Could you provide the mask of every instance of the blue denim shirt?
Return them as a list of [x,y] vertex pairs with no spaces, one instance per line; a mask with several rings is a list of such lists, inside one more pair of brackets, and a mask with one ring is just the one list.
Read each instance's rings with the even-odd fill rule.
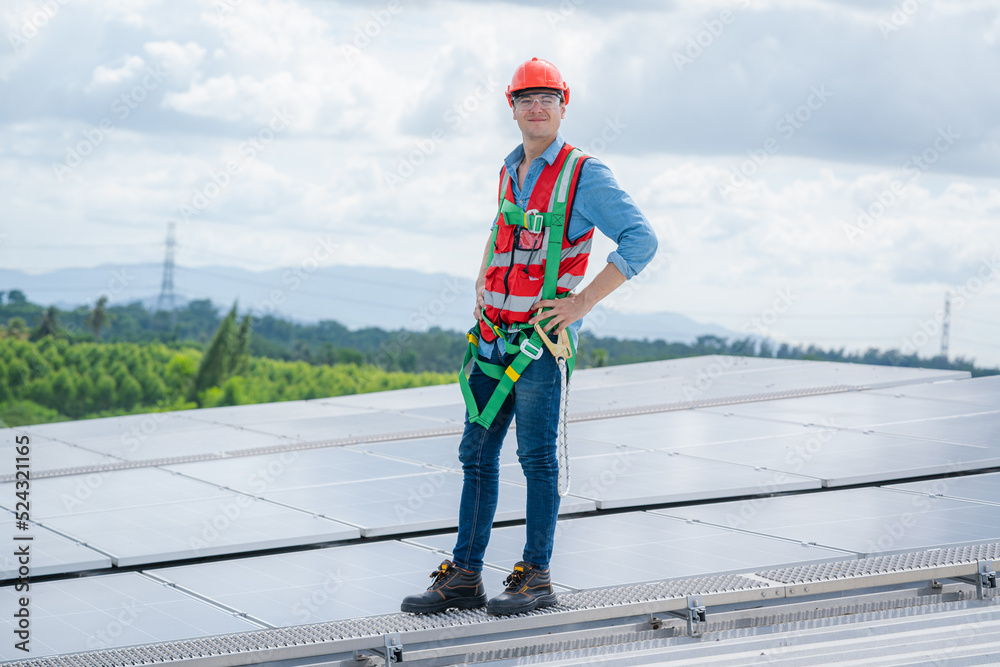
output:
[[[617,249],[608,255],[607,261],[614,264],[626,278],[630,279],[641,271],[654,257],[658,246],[658,241],[648,221],[633,200],[619,185],[608,167],[595,158],[589,158],[582,166],[572,207],[567,234],[570,241],[574,241],[595,227],[603,234],[617,243]],[[516,204],[526,210],[530,196],[543,168],[553,163],[566,142],[560,132],[550,146],[531,163],[525,178],[523,188],[519,188],[516,175],[518,167],[525,157],[522,143],[505,158],[506,171],[512,175],[512,193]],[[575,348],[583,320],[579,319],[568,326]],[[485,356],[491,356],[494,344],[480,341],[479,353]]]

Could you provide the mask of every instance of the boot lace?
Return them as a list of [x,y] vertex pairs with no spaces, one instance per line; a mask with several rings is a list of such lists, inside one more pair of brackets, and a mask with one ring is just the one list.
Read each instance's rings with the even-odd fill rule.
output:
[[447,576],[451,569],[449,565],[443,562],[438,568],[429,575],[434,580],[432,583],[432,587],[436,585],[440,582]]
[[521,569],[516,569],[509,575],[508,575],[504,581],[505,586],[509,589],[515,589],[519,587],[525,576],[525,571]]

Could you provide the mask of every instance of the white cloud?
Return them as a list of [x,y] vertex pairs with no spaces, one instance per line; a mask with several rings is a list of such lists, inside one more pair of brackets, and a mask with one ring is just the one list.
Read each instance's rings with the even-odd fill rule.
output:
[[131,81],[145,67],[146,63],[142,57],[134,55],[129,55],[117,60],[119,64],[107,66],[102,64],[94,69],[90,82],[85,90],[89,92],[99,88],[112,86]]

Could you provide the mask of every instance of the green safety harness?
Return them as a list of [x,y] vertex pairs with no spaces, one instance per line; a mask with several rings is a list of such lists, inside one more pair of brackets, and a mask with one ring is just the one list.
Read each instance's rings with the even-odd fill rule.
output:
[[[507,325],[507,331],[488,319],[485,310],[481,309],[482,320],[497,334],[497,344],[504,344],[506,353],[517,355],[508,366],[488,362],[479,357],[479,323],[466,334],[469,342],[459,376],[459,382],[467,408],[470,422],[478,424],[488,429],[525,368],[544,353],[547,346],[556,358],[561,369],[562,383],[560,414],[560,470],[566,470],[565,491],[568,491],[568,469],[565,451],[565,425],[568,379],[575,365],[575,349],[568,332],[564,330],[555,344],[543,332],[542,327],[548,320],[533,325],[526,323],[512,323]],[[541,299],[545,300],[558,298],[557,289],[567,208],[567,195],[578,160],[584,156],[582,151],[574,148],[567,156],[557,178],[554,190],[555,195],[551,211],[540,213],[534,209],[526,211],[505,198],[509,179],[505,177],[500,195],[501,201],[497,223],[494,227],[490,240],[487,267],[492,264],[496,238],[500,224],[520,226],[535,234],[547,227],[549,231],[546,250]],[[493,394],[481,410],[469,386],[469,374],[472,360],[478,365],[481,371],[498,382]],[[507,333],[517,331],[516,342],[509,342]],[[561,481],[559,495],[565,495]]]

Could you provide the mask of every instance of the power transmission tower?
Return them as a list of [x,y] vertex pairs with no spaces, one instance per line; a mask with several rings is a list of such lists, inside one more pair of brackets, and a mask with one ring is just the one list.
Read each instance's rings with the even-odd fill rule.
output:
[[156,311],[167,310],[171,313],[171,318],[172,324],[176,315],[175,310],[174,277],[174,261],[176,241],[175,240],[175,222],[169,220],[166,243],[166,249],[163,270],[161,289],[157,304]]
[[949,351],[950,327],[950,305],[951,293],[950,291],[945,294],[944,318],[943,319],[941,333],[941,355],[946,360],[948,359]]

